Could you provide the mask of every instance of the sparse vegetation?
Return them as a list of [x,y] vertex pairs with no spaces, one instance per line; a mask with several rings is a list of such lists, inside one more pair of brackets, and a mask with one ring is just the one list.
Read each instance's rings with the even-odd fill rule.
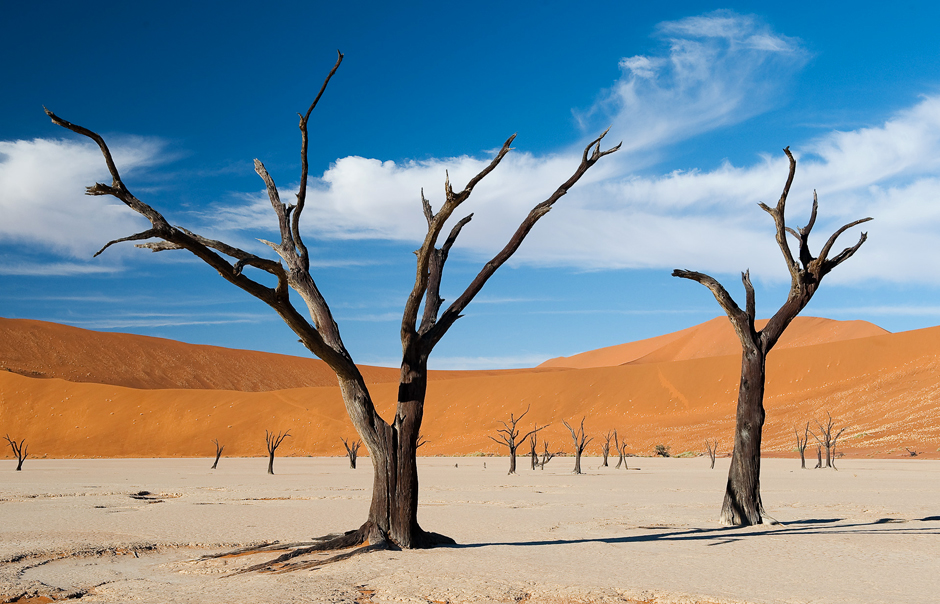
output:
[[670,457],[670,447],[662,444],[657,444],[655,447],[654,455],[666,458]]

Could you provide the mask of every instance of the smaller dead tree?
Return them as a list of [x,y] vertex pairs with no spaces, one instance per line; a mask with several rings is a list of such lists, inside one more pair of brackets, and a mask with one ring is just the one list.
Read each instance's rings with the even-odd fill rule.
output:
[[713,441],[709,441],[709,439],[705,439],[705,442],[708,454],[710,458],[710,469],[714,469],[717,454],[718,446],[718,440],[716,439]]
[[347,452],[347,455],[349,459],[351,469],[356,469],[356,463],[358,452],[362,444],[361,439],[358,439],[354,442],[348,441],[344,438],[341,438]]
[[614,437],[615,447],[619,455],[619,459],[615,468],[618,469],[623,465],[624,469],[628,469],[626,462],[626,442],[622,443],[618,441],[617,433],[615,429],[614,433]]
[[797,442],[797,448],[800,455],[801,463],[801,469],[806,469],[805,458],[805,452],[808,442],[808,437],[810,433],[809,427],[809,423],[807,421],[802,439],[796,429],[794,429]]
[[539,457],[536,449],[537,443],[537,434],[533,433],[529,438],[530,449],[529,456],[530,456],[531,468],[533,470],[537,469],[539,462]]
[[554,457],[554,454],[550,453],[548,446],[548,441],[543,441],[544,446],[544,450],[540,464],[540,469],[544,470],[545,465]]
[[608,467],[608,459],[613,431],[609,431],[605,436],[605,441],[602,447],[602,454],[603,458],[602,467]]
[[518,447],[521,443],[547,426],[538,427],[537,423],[535,428],[524,435],[520,437],[520,431],[516,425],[526,416],[530,409],[529,407],[518,419],[511,412],[509,423],[500,420],[504,427],[497,430],[498,435],[498,439],[492,436],[487,436],[492,440],[498,444],[504,445],[509,448],[510,464],[508,475],[516,473],[516,452]]
[[814,469],[818,469],[822,468],[822,452],[821,445],[817,444],[816,446],[817,450],[817,463]]
[[586,417],[581,420],[579,431],[575,431],[567,422],[563,420],[564,425],[568,428],[573,439],[575,451],[575,465],[573,471],[576,474],[581,474],[581,457],[586,447],[594,438],[586,438],[583,426]]
[[17,464],[16,471],[21,471],[23,463],[28,455],[27,450],[29,445],[25,445],[25,438],[18,443],[7,434],[5,439],[11,447],[14,455],[17,460]]
[[919,452],[915,449],[913,450],[909,448],[905,447],[905,448],[911,457],[915,457],[919,455]]
[[835,427],[835,422],[827,410],[827,423],[824,425],[815,419],[820,434],[812,433],[814,437],[820,445],[826,449],[826,468],[830,468],[837,469],[834,464],[835,452],[835,445],[838,438],[845,430],[845,426],[833,435]]
[[216,449],[216,453],[214,462],[210,469],[214,470],[217,469],[217,465],[224,449],[224,446],[219,444],[217,438],[212,441],[215,445]]
[[273,433],[269,433],[266,429],[266,443],[269,456],[268,471],[267,469],[268,474],[274,474],[273,467],[275,452],[286,437],[290,436],[289,431],[282,433],[279,432],[276,436]]

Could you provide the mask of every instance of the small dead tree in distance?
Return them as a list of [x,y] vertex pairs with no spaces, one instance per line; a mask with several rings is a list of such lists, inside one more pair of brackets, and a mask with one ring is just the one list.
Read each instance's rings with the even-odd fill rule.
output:
[[516,426],[527,414],[530,410],[530,405],[525,412],[517,419],[511,412],[509,423],[499,420],[505,428],[497,429],[498,439],[491,436],[487,437],[499,444],[509,447],[510,465],[508,474],[514,474],[516,471],[516,452],[519,445],[531,436],[548,426],[537,426],[531,431],[520,437],[520,431]]
[[710,458],[710,469],[714,469],[718,447],[718,440],[716,439],[713,441],[709,441],[709,439],[705,439],[705,442],[708,454]]
[[[153,251],[187,250],[209,265],[226,280],[270,306],[296,334],[302,343],[336,373],[347,413],[369,451],[374,470],[372,501],[367,519],[356,531],[300,546],[269,564],[257,565],[253,570],[278,566],[282,570],[301,568],[303,564],[283,565],[288,559],[304,553],[350,547],[369,541],[370,545],[357,552],[388,548],[390,541],[402,548],[430,547],[453,540],[423,530],[417,522],[418,482],[416,451],[427,389],[427,362],[432,351],[493,274],[514,254],[535,224],[603,157],[620,149],[619,145],[603,151],[600,146],[606,131],[586,145],[574,173],[543,201],[532,208],[506,244],[480,271],[465,289],[443,312],[440,288],[445,260],[462,228],[470,221],[472,214],[456,222],[442,245],[437,247],[445,224],[469,197],[477,184],[498,166],[509,150],[515,135],[508,138],[492,161],[470,180],[462,190],[454,192],[448,177],[444,185],[445,200],[436,214],[422,192],[421,202],[429,228],[416,254],[416,279],[404,307],[401,329],[402,357],[396,413],[388,422],[376,410],[364,378],[346,348],[329,306],[310,272],[310,255],[301,235],[300,220],[305,207],[308,179],[308,120],[343,58],[342,52],[306,113],[300,116],[301,143],[299,188],[294,205],[283,204],[273,178],[259,160],[255,160],[255,170],[264,182],[279,226],[280,242],[263,241],[277,253],[279,260],[268,259],[170,224],[162,214],[133,195],[122,180],[107,144],[99,134],[45,111],[55,124],[91,139],[99,146],[112,178],[111,184],[97,183],[86,190],[88,195],[111,195],[150,221],[150,229],[107,243],[98,254],[117,242],[158,240],[137,245]],[[247,268],[260,271],[277,280],[272,288],[246,275]],[[293,305],[288,290],[293,289],[306,304],[310,321]]]
[[564,425],[568,428],[574,441],[575,455],[575,465],[573,471],[576,474],[581,474],[581,457],[586,447],[594,438],[586,438],[583,426],[586,417],[582,419],[579,430],[575,431],[567,422],[563,420]]
[[801,469],[806,469],[805,460],[805,450],[807,446],[809,433],[809,423],[807,421],[802,439],[796,429],[794,429],[797,442],[797,448],[800,455],[801,463]]
[[609,430],[605,437],[605,441],[602,447],[602,452],[603,460],[601,466],[604,467],[608,467],[608,458],[610,449],[610,445],[613,432]]
[[827,410],[827,422],[824,426],[818,420],[814,420],[816,423],[819,431],[819,435],[812,431],[813,436],[822,447],[825,447],[826,453],[826,458],[825,467],[836,469],[834,463],[836,439],[845,431],[845,427],[841,428],[833,437],[833,432],[835,423],[830,414]]
[[531,468],[533,470],[537,469],[539,459],[538,454],[536,449],[537,443],[537,434],[533,432],[529,438],[530,451],[529,454],[530,458]]
[[548,446],[548,441],[543,441],[544,446],[544,450],[541,461],[540,465],[540,469],[544,470],[545,465],[554,457],[554,454],[550,453]]
[[358,452],[362,444],[361,439],[357,439],[354,443],[350,438],[348,442],[346,438],[341,438],[342,441],[345,447],[350,464],[350,469],[356,469],[356,463]]
[[216,449],[216,453],[214,462],[211,468],[212,470],[217,469],[217,465],[222,454],[224,447],[222,444],[221,446],[216,438],[212,441],[215,445]]
[[814,469],[818,469],[822,468],[822,450],[821,445],[817,444],[816,446],[817,450],[817,463]]
[[281,435],[280,431],[276,436],[272,433],[269,433],[266,429],[266,443],[269,459],[267,474],[274,474],[273,467],[275,452],[286,437],[290,436],[289,430]]
[[[798,231],[786,226],[784,213],[787,196],[795,174],[796,162],[788,147],[783,150],[790,163],[788,178],[775,208],[759,204],[773,219],[776,227],[776,239],[791,276],[791,286],[787,300],[759,332],[754,327],[756,308],[754,290],[747,271],[741,275],[746,293],[746,307],[742,310],[718,281],[702,273],[676,269],[672,275],[696,281],[709,289],[728,316],[742,345],[742,362],[733,453],[720,519],[724,525],[749,525],[761,523],[762,506],[759,483],[760,469],[760,445],[765,414],[763,403],[766,374],[766,357],[795,316],[804,308],[818,288],[824,276],[855,253],[868,237],[862,232],[858,243],[829,258],[829,254],[838,237],[846,230],[872,219],[863,217],[840,228],[827,240],[818,257],[813,257],[808,244],[808,238],[816,220],[818,204],[815,191],[812,212],[807,225]],[[787,239],[789,233],[799,241],[798,261],[794,257]]]
[[620,443],[618,440],[616,429],[614,432],[614,437],[615,447],[619,454],[619,458],[615,469],[619,469],[623,464],[624,469],[628,469],[626,461],[626,448],[627,444],[626,442]]
[[25,438],[18,443],[7,434],[5,439],[11,447],[15,458],[17,459],[17,466],[15,471],[21,471],[23,463],[28,455],[28,445],[25,445]]

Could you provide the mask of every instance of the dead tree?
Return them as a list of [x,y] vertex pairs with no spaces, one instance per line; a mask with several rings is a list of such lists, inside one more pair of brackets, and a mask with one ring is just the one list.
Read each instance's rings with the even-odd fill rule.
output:
[[289,430],[281,435],[280,431],[276,436],[273,433],[269,433],[266,429],[266,439],[267,449],[269,457],[268,470],[267,469],[268,474],[274,474],[273,467],[275,452],[286,437],[290,436]]
[[554,457],[554,454],[550,453],[548,446],[548,441],[543,441],[544,446],[544,450],[541,461],[540,465],[540,469],[544,470],[545,465]]
[[835,423],[830,414],[827,410],[827,423],[824,425],[817,420],[813,420],[817,423],[819,434],[811,432],[819,445],[825,448],[826,452],[826,460],[825,467],[836,469],[834,465],[835,449],[835,445],[838,438],[844,431],[845,427],[841,428],[834,436],[833,433]]
[[529,454],[530,458],[531,468],[533,470],[537,469],[539,459],[538,454],[536,450],[537,442],[537,434],[533,432],[529,438],[530,450]]
[[17,466],[15,471],[21,471],[23,463],[27,456],[28,445],[25,445],[25,438],[18,443],[7,434],[5,439],[11,447],[15,458],[17,459]]
[[818,469],[822,468],[822,452],[821,445],[817,444],[816,446],[817,450],[817,463],[814,469]]
[[[305,208],[308,182],[308,120],[343,58],[341,53],[306,113],[300,116],[300,178],[295,204],[283,203],[273,178],[259,160],[255,160],[254,169],[262,179],[278,222],[280,241],[263,241],[279,256],[277,260],[260,257],[220,241],[209,239],[182,227],[171,225],[162,214],[133,195],[124,183],[103,137],[46,111],[54,123],[93,140],[99,146],[111,175],[112,183],[91,185],[88,195],[112,195],[149,220],[150,229],[107,243],[100,252],[117,242],[155,240],[137,245],[157,252],[167,250],[188,250],[220,274],[223,278],[271,307],[296,334],[303,345],[335,371],[348,415],[368,450],[375,471],[369,516],[359,528],[340,537],[297,547],[274,564],[282,569],[296,569],[301,563],[287,567],[281,563],[302,553],[351,547],[369,541],[371,550],[387,548],[390,542],[402,548],[428,547],[453,540],[421,529],[417,519],[418,483],[416,452],[427,390],[427,364],[432,351],[496,271],[515,253],[532,228],[600,159],[620,148],[600,149],[606,132],[587,144],[572,175],[527,214],[503,248],[492,257],[453,302],[442,311],[441,280],[447,256],[462,228],[472,219],[470,214],[454,223],[450,220],[481,180],[491,173],[509,152],[515,135],[508,138],[494,158],[461,189],[456,191],[446,177],[443,202],[436,214],[422,192],[420,200],[427,223],[427,232],[416,254],[416,277],[404,308],[400,332],[402,355],[397,405],[394,416],[387,421],[377,412],[366,382],[345,346],[329,306],[311,274],[311,259],[301,234],[301,218]],[[310,319],[294,306],[289,293],[292,288],[304,302]],[[249,276],[250,271],[260,271],[265,279],[255,280]],[[454,225],[441,243],[443,230],[449,221]]]
[[708,454],[710,458],[710,469],[714,469],[718,447],[718,440],[716,439],[711,442],[707,439],[705,439],[705,442]]
[[222,454],[224,446],[220,445],[217,439],[212,440],[216,447],[216,453],[215,460],[211,468],[212,470],[217,469],[217,465]]
[[[798,231],[785,225],[785,203],[796,169],[796,161],[787,147],[784,151],[789,160],[789,174],[776,207],[759,204],[773,219],[776,227],[776,240],[782,253],[791,277],[790,291],[787,300],[760,331],[755,330],[755,293],[747,271],[741,275],[746,294],[746,306],[742,310],[718,281],[703,273],[675,269],[673,276],[689,279],[706,286],[712,293],[732,323],[742,346],[742,366],[738,397],[735,434],[731,465],[720,520],[724,525],[749,525],[761,523],[762,506],[759,483],[760,469],[760,445],[765,414],[763,403],[766,373],[766,357],[790,323],[808,303],[818,288],[824,276],[853,255],[866,240],[868,234],[862,233],[858,242],[829,259],[829,254],[838,237],[848,229],[872,219],[865,218],[846,224],[830,236],[817,258],[809,251],[808,238],[816,220],[818,204],[815,191],[812,211],[807,225]],[[793,236],[799,243],[798,259],[794,258],[786,234]]]
[[919,455],[919,452],[914,449],[913,450],[907,447],[905,447],[905,448],[911,457],[915,457]]
[[575,431],[567,422],[563,420],[564,425],[568,428],[574,441],[575,455],[575,465],[573,471],[576,474],[581,474],[581,457],[586,447],[594,438],[586,438],[583,426],[586,417],[582,419],[579,430]]
[[602,447],[602,457],[603,455],[602,467],[608,467],[608,458],[610,449],[610,445],[613,432],[609,430],[605,437],[605,441]]
[[614,437],[615,447],[619,454],[619,458],[615,469],[619,469],[623,464],[624,469],[628,469],[626,461],[626,442],[620,443],[618,440],[616,429],[614,432]]
[[796,429],[794,429],[797,442],[797,448],[800,455],[801,463],[801,469],[806,469],[805,460],[805,450],[807,446],[809,433],[810,433],[809,426],[809,422],[807,422],[802,439]]
[[491,436],[487,437],[499,444],[509,447],[510,465],[508,474],[514,474],[516,470],[516,452],[519,445],[531,436],[535,436],[537,432],[548,426],[537,427],[520,437],[520,431],[516,425],[525,417],[531,408],[527,406],[527,410],[518,419],[511,413],[509,423],[499,420],[505,428],[497,429],[498,439]]
[[341,438],[342,441],[345,447],[350,464],[350,469],[356,469],[356,463],[358,452],[362,444],[361,438],[353,442],[351,438],[348,442],[345,438]]

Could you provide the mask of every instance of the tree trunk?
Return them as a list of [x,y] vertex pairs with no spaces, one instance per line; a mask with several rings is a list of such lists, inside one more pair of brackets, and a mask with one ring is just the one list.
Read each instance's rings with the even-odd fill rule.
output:
[[737,409],[734,449],[720,519],[721,524],[732,526],[743,526],[761,524],[762,504],[760,494],[760,451],[762,431],[765,415],[763,400],[765,381],[765,356],[756,346],[748,346],[742,354],[742,369]]
[[[211,468],[213,470],[217,469],[217,465],[221,456],[221,451],[218,451],[214,462]],[[274,471],[270,472],[273,473],[273,472]]]
[[508,474],[514,474],[516,471],[516,448],[510,448],[510,466]]
[[805,449],[800,448],[802,449],[799,450],[801,461],[801,469],[806,469],[805,456]]
[[267,472],[269,474],[274,474],[273,467],[274,459],[275,455],[273,451],[272,450],[269,454],[269,460]]
[[575,456],[575,464],[573,472],[576,474],[582,474],[581,467],[581,451],[576,449]]

